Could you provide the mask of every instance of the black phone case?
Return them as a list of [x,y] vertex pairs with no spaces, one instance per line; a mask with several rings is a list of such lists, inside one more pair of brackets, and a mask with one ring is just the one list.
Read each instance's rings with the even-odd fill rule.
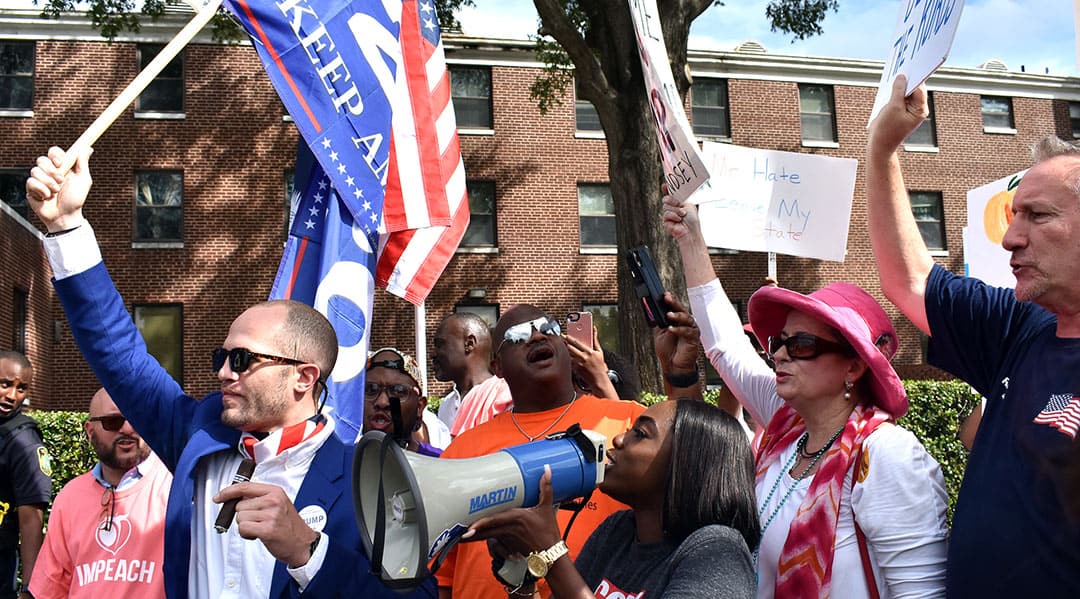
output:
[[664,293],[664,288],[657,271],[649,248],[643,245],[628,250],[626,257],[636,294],[641,301],[645,317],[650,326],[668,327],[668,322],[665,315],[669,308],[663,299]]

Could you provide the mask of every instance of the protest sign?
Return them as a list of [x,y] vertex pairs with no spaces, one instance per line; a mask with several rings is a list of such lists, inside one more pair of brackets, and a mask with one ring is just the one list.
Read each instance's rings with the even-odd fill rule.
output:
[[628,0],[635,30],[646,90],[651,105],[664,167],[664,174],[670,195],[684,201],[708,180],[709,174],[700,155],[670,68],[670,63],[660,25],[659,15],[655,0]]
[[885,63],[877,94],[868,123],[871,122],[890,97],[892,84],[897,75],[904,74],[908,80],[905,94],[909,94],[932,74],[945,61],[952,44],[963,7],[963,0],[902,0],[895,33],[892,37],[889,57]]
[[1000,245],[1012,218],[1012,200],[1019,182],[1027,171],[1024,170],[967,192],[967,229],[964,245],[965,270],[970,276],[978,278],[992,286],[1015,288],[1015,278],[1009,265],[1011,254]]
[[842,262],[844,258],[857,165],[857,160],[751,148],[705,141],[703,152],[706,163],[712,175],[710,185],[700,190],[691,201],[697,202],[704,237],[709,246],[752,251],[765,251]]

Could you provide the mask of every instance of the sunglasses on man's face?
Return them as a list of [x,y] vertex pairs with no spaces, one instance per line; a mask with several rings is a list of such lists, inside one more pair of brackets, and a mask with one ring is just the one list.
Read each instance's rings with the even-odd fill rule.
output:
[[550,336],[557,336],[561,335],[561,329],[558,322],[547,317],[543,316],[529,321],[516,324],[507,328],[504,333],[501,341],[495,353],[497,354],[504,344],[508,342],[516,344],[524,342],[531,338],[534,329],[542,334]]
[[228,350],[223,348],[217,348],[212,351],[212,364],[213,372],[218,372],[227,361],[231,370],[238,374],[246,373],[254,359],[264,359],[283,364],[299,365],[306,363],[300,360],[273,355],[254,352],[242,347]]
[[108,415],[104,416],[90,417],[87,421],[94,422],[99,422],[104,430],[111,432],[119,431],[123,426],[126,421],[125,417],[121,415]]
[[853,350],[848,344],[831,341],[806,333],[799,333],[782,339],[775,336],[768,338],[768,351],[770,357],[776,354],[782,347],[786,348],[788,356],[792,359],[807,360],[813,359],[827,353],[854,354]]

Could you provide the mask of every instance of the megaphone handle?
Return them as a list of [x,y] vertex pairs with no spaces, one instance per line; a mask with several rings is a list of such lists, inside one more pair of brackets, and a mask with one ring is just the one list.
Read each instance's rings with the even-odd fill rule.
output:
[[[372,553],[370,557],[371,573],[381,578],[383,569],[382,564],[384,549],[386,526],[385,518],[386,512],[385,490],[382,476],[380,474],[378,487],[374,536],[372,546]],[[390,436],[383,437],[380,455],[380,465],[384,463],[389,449]]]

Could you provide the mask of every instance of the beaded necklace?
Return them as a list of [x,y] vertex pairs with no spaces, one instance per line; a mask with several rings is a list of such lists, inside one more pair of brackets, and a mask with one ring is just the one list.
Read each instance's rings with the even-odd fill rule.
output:
[[[807,467],[795,478],[795,482],[787,491],[771,514],[761,527],[760,539],[764,539],[765,532],[791,496],[800,481],[804,479],[826,453],[842,432],[846,424],[845,422],[832,436],[824,446],[813,454],[807,454],[805,449],[808,442],[809,432],[804,433],[797,442],[796,450],[784,465],[780,473],[766,497],[759,512],[759,520],[763,516],[768,505],[778,488],[783,478],[783,474],[790,471],[796,460],[801,456],[811,460]],[[756,571],[760,546],[754,553],[754,562]]]

